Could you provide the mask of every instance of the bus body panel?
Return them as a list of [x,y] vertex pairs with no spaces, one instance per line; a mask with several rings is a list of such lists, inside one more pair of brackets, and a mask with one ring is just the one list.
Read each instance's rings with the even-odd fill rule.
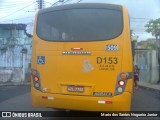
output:
[[[35,69],[39,72],[40,76],[41,91],[35,89],[33,81],[31,85],[32,101],[32,105],[36,107],[49,107],[65,109],[81,110],[96,111],[108,111],[106,110],[115,111],[129,111],[131,107],[132,90],[133,82],[132,66],[133,66],[131,49],[130,32],[128,19],[128,14],[126,8],[122,6],[123,10],[123,20],[124,24],[122,33],[117,37],[111,40],[80,42],[56,42],[46,41],[39,38],[36,33],[36,23],[34,29],[34,35],[32,61],[32,69]],[[115,95],[115,92],[118,79],[118,75],[123,72],[131,73],[130,78],[126,81],[126,85],[123,93],[119,95]],[[108,50],[106,45],[116,45],[118,50]],[[45,57],[45,64],[39,64],[37,60],[41,57]],[[95,94],[96,92],[105,93],[111,93],[107,96],[96,96]],[[110,101],[111,104],[101,104],[97,101]],[[73,91],[74,87],[78,87],[79,90]],[[74,48],[78,48],[81,50],[74,50]],[[90,54],[86,54],[87,51]],[[46,99],[47,97],[52,99]],[[82,86],[83,90],[81,91]]]
[[[37,64],[37,68],[40,73],[41,77],[40,75],[42,85],[42,89],[47,88],[50,93],[69,94],[75,94],[74,92],[70,92],[66,91],[68,86],[74,85],[75,86],[80,86],[85,87],[85,92],[83,93],[81,92],[76,94],[81,95],[92,95],[94,91],[95,92],[110,92],[114,94],[115,87],[118,73],[122,72],[121,71],[121,61],[122,57],[121,53],[122,49],[120,44],[117,44],[120,50],[116,51],[109,51],[105,50],[105,46],[107,45],[114,44],[114,39],[112,42],[106,41],[108,42],[97,43],[100,44],[97,48],[93,48],[96,46],[97,42],[93,42],[92,44],[88,43],[82,43],[82,41],[79,45],[75,45],[76,47],[83,48],[83,51],[91,52],[91,54],[89,55],[63,55],[61,54],[65,51],[69,51],[80,52],[81,50],[80,51],[70,50],[75,47],[72,44],[73,43],[64,43],[63,45],[60,43],[63,47],[59,47],[63,49],[59,51],[53,50],[52,49],[43,51],[42,52],[41,48],[38,47],[41,46],[39,42],[38,46],[37,44],[38,48],[36,46],[36,56],[45,56],[45,64]],[[42,49],[45,48],[49,48],[49,44],[48,46],[43,45]],[[55,47],[51,47],[51,44],[50,47],[55,49]],[[61,45],[56,45],[58,46],[57,48]]]
[[[32,100],[32,105],[35,107],[46,107],[50,108],[65,109],[73,110],[98,111],[130,111],[131,99],[131,93],[127,92],[125,92],[121,95],[120,95],[113,97],[99,97],[83,96],[67,95],[42,93],[36,90],[33,90],[34,88],[31,89],[34,91],[33,96],[34,96]],[[99,103],[99,101],[112,101],[112,103],[108,104],[107,103],[107,102],[103,104],[104,103]],[[42,96],[47,96],[51,98],[53,99],[43,99]],[[124,98],[126,99],[121,99]]]

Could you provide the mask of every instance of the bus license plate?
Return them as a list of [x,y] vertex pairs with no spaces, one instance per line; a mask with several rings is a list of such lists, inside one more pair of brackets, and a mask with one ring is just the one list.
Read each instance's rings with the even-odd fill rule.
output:
[[82,86],[68,86],[67,89],[69,92],[84,92],[84,87]]

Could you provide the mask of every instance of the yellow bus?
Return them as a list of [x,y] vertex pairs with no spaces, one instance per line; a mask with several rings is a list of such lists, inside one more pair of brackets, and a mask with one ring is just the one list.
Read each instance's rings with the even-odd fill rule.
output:
[[32,105],[35,107],[46,107],[70,110],[93,111],[130,111],[131,105],[132,91],[133,79],[132,50],[130,36],[129,18],[127,10],[124,6],[104,3],[80,3],[76,4],[67,4],[44,9],[39,11],[36,16],[34,28],[32,52],[32,78],[31,85]]

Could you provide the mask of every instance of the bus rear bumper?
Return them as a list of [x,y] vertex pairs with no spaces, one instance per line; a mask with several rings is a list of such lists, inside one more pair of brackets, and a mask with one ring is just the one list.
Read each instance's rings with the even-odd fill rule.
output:
[[84,96],[64,95],[60,94],[55,94],[43,93],[39,91],[38,91],[33,88],[32,87],[32,91],[34,89],[34,93],[33,91],[32,94],[32,106],[35,107],[45,107],[63,109],[76,110],[93,111],[130,111],[131,105],[131,96],[132,94],[128,92],[124,92],[123,94],[112,97],[102,97]]

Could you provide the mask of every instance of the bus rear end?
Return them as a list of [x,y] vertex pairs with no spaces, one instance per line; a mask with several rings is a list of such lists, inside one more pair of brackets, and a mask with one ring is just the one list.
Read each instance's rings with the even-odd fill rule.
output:
[[131,49],[130,32],[128,18],[128,14],[125,8],[118,5],[92,3],[84,3],[80,4],[74,4],[59,6],[42,10],[37,15],[35,23],[32,58],[32,84],[31,88],[32,94],[32,105],[36,107],[46,107],[75,110],[98,111],[129,111],[130,109],[132,92],[132,56]]

